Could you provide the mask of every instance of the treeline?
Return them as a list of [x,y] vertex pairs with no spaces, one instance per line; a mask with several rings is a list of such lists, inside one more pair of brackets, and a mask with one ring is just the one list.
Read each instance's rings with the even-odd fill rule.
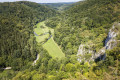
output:
[[0,36],[1,34],[0,43],[0,68],[4,68],[9,66],[13,68],[11,69],[17,70],[26,69],[22,66],[27,66],[27,64],[31,65],[31,61],[34,61],[36,58],[36,54],[40,53],[39,52],[39,49],[38,51],[37,46],[35,38],[33,32],[33,26],[37,23],[55,15],[56,15],[57,12],[44,6],[42,6],[39,4],[31,2],[16,2],[8,3],[10,2],[6,2],[4,3],[0,3]]
[[59,11],[63,11],[70,7],[70,5],[71,7],[74,2],[64,2],[62,3],[39,3],[41,4],[54,9]]

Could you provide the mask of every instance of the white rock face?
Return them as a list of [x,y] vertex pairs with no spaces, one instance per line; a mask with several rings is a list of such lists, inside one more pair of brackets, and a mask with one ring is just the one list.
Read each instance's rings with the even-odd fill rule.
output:
[[[105,41],[105,46],[107,50],[112,49],[112,43],[110,42],[116,42],[116,41],[115,37],[119,34],[118,33],[114,31],[115,27],[114,24],[111,30],[110,28],[110,30],[107,37]],[[115,45],[115,44],[114,43],[114,45]]]
[[97,58],[101,56],[102,55],[104,55],[102,60],[104,60],[106,56],[105,51],[108,50],[112,49],[113,48],[117,45],[116,39],[115,39],[118,34],[119,33],[115,32],[115,25],[113,25],[111,29],[110,29],[107,37],[105,41],[105,47],[101,48],[103,49],[100,49],[98,53],[96,53],[95,58]]
[[[93,50],[92,51],[88,45],[81,44],[79,47],[77,55],[79,57],[78,60],[79,61],[80,61],[81,63],[82,59],[79,55],[84,55],[86,53],[92,53],[91,60],[93,60],[97,58],[101,58],[101,56],[103,56],[101,60],[104,60],[106,56],[105,51],[106,53],[106,49],[107,50],[113,49],[117,44],[117,41],[120,41],[115,39],[116,37],[119,33],[120,32],[115,31],[115,24],[114,24],[111,29],[110,29],[107,37],[105,41],[105,47],[101,48],[96,54]],[[88,48],[87,50],[83,47],[88,46],[89,50]],[[120,23],[118,23],[116,24],[120,26]]]
[[[79,57],[78,60],[80,63],[83,59],[84,60],[86,59],[82,57],[87,53],[89,54],[94,52],[91,50],[89,45],[85,44],[81,44],[79,47],[77,55]],[[86,46],[88,49],[85,49]],[[91,59],[90,58],[90,60],[91,60]]]
[[83,48],[84,46],[82,43],[79,47],[77,56],[80,55],[81,55],[85,53],[85,49]]

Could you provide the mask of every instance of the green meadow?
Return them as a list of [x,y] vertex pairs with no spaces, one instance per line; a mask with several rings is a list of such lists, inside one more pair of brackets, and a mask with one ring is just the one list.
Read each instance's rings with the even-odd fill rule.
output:
[[[50,31],[52,35],[52,37],[42,45],[44,49],[46,49],[50,55],[54,58],[60,58],[65,57],[65,55],[57,44],[57,42],[56,44],[53,38],[54,34],[54,29],[47,27],[44,23],[44,21],[39,23],[34,27],[34,32],[38,35],[40,36],[34,36],[36,37],[36,41],[37,41],[39,45],[41,41],[42,42],[46,40],[44,39],[48,39],[50,35],[49,34],[48,32]],[[45,35],[45,33],[46,33],[46,34]],[[44,35],[43,36],[43,34],[44,34]]]
[[52,57],[54,58],[58,57],[56,58],[61,58],[65,56],[65,55],[60,48],[55,42],[53,39],[53,37],[47,41],[43,46],[43,48],[47,50]]

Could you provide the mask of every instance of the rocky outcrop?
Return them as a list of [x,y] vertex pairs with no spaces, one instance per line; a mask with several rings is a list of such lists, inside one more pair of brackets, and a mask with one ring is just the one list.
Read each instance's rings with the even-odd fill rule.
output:
[[87,53],[93,53],[93,52],[90,47],[91,46],[84,44],[86,45],[81,44],[79,47],[78,54],[76,55],[81,55]]
[[105,45],[106,49],[112,49],[115,45],[116,47],[117,42],[116,39],[115,39],[119,32],[117,32],[116,33],[115,26],[114,24],[111,30],[110,28],[110,30],[107,37],[105,41]]
[[107,37],[105,41],[105,47],[99,50],[99,52],[97,52],[94,59],[97,60],[104,60],[106,58],[106,54],[105,51],[108,50],[113,49],[117,44],[116,36],[120,33],[116,30],[116,25],[117,25],[119,24],[114,24],[111,29],[110,29]]
[[[91,47],[93,45],[91,44],[81,44],[79,47],[77,55],[79,57],[78,60],[80,63],[82,60],[86,60],[84,56],[87,54],[91,54],[94,53],[94,52]],[[88,61],[92,60],[93,56],[88,60]]]
[[[99,59],[100,60],[104,60],[106,57],[106,52],[105,54],[106,50],[108,50],[113,49],[117,44],[118,41],[120,41],[116,39],[116,36],[119,35],[119,30],[118,30],[120,27],[120,23],[114,23],[112,27],[109,31],[108,35],[105,41],[105,47],[101,48],[96,54],[93,50],[91,50],[89,46],[91,45],[87,45],[81,44],[79,47],[77,55],[79,57],[78,60],[79,61],[81,62],[82,58],[81,59],[81,55],[85,55],[87,53],[92,53],[90,60],[95,60]],[[88,48],[89,49],[85,49],[86,45]]]

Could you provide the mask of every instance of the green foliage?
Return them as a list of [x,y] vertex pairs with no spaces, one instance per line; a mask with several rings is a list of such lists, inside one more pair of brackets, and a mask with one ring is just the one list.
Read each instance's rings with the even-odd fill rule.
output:
[[54,9],[60,11],[60,12],[65,10],[66,9],[70,8],[72,6],[74,2],[64,2],[66,3],[62,2],[64,3],[39,3],[41,4]]
[[17,73],[12,70],[5,70],[1,73],[0,71],[0,80],[8,80],[12,78],[16,75],[16,74]]
[[46,20],[45,25],[49,27],[54,28],[57,26],[60,21],[59,17],[53,17],[48,20]]
[[60,66],[59,61],[58,63],[57,59],[52,59],[50,60],[49,60],[48,64],[48,68],[51,72],[54,68],[54,70],[58,70]]
[[41,74],[35,74],[32,78],[32,80],[45,80],[43,79],[47,76],[43,73]]
[[[107,56],[105,60],[104,61],[100,61],[96,63],[94,61],[90,63],[89,64],[89,60],[92,55],[87,53],[81,58],[85,58],[87,62],[84,61],[80,63],[76,60],[78,59],[76,55],[78,48],[80,44],[87,44],[91,46],[86,46],[85,49],[92,49],[96,52],[98,52],[104,45],[104,41],[107,36],[108,30],[111,26],[112,23],[116,21],[116,22],[120,20],[120,13],[119,15],[120,9],[120,5],[119,0],[84,0],[86,1],[79,2],[75,5],[60,15],[49,19],[48,18],[56,15],[57,12],[44,6],[42,6],[36,3],[28,2],[22,2],[4,3],[0,3],[0,32],[1,36],[0,43],[0,80],[90,80],[118,80],[120,79],[119,74],[120,76],[120,47],[119,40],[117,47],[113,48],[113,49],[106,52]],[[35,38],[33,34],[33,29],[39,35],[43,35],[44,32],[48,32],[50,34],[45,37],[41,37],[39,36]],[[40,57],[35,66],[32,66],[31,63],[35,60],[36,56],[39,52],[40,56]],[[36,42],[41,42],[40,38],[46,39],[47,42],[43,45],[43,46]],[[3,70],[1,69],[8,66],[11,66],[13,70]],[[47,37],[50,35],[54,35],[51,39],[47,41]],[[44,22],[40,23],[35,26],[35,24],[41,21],[45,20],[46,18],[45,25]],[[116,31],[119,31],[119,24],[116,29]],[[65,55],[62,53],[61,49],[64,51]],[[50,28],[55,29],[55,36],[54,34],[54,30]],[[54,40],[59,44],[57,45],[54,41]],[[46,27],[47,26],[52,27],[51,28]],[[119,39],[119,36],[117,36],[117,39]],[[62,48],[60,49],[58,45]]]
[[[106,52],[107,53],[107,57],[106,57],[105,61],[101,61],[97,63],[98,65],[99,66],[94,68],[96,69],[94,69],[97,76],[99,76],[104,73],[105,74],[104,77],[105,79],[107,75],[109,75],[108,79],[112,78],[114,78],[112,79],[117,78],[117,80],[120,73],[120,66],[119,68],[120,64],[119,62],[120,58],[120,54],[119,56],[120,48],[118,47],[117,47],[113,48],[113,49]],[[106,70],[107,73],[105,73]]]
[[46,19],[53,16],[54,14],[55,16],[57,12],[52,9],[50,9],[47,7],[40,5],[36,3],[30,2],[26,2],[23,1],[19,2],[14,2],[10,3],[8,2],[2,3],[0,3],[0,36],[1,34],[0,43],[0,60],[1,60],[0,64],[0,68],[3,67],[12,66],[14,70],[19,70],[23,69],[23,66],[26,66],[27,63],[32,61],[36,58],[36,54],[39,53],[39,50],[36,49],[37,45],[35,44],[37,43],[34,36],[33,31],[33,26],[37,23]]
[[[86,1],[79,2],[75,5],[69,9],[64,12],[61,16],[61,22],[59,23],[59,27],[55,29],[55,38],[54,38],[57,43],[61,46],[63,50],[66,55],[76,54],[77,52],[78,51],[73,49],[78,49],[78,46],[82,43],[87,43],[91,42],[91,48],[95,50],[97,53],[104,45],[104,41],[107,36],[108,31],[111,26],[113,22],[118,21],[119,21],[118,16],[119,18],[120,14],[116,14],[120,12],[120,8],[119,5],[120,5],[118,0],[113,1],[111,0],[100,1],[96,0],[84,0]],[[71,43],[71,47],[70,45]],[[93,45],[95,46],[92,46]]]
[[76,71],[75,70],[75,68],[73,64],[69,63],[67,65],[66,63],[65,70],[65,71],[70,72]]

